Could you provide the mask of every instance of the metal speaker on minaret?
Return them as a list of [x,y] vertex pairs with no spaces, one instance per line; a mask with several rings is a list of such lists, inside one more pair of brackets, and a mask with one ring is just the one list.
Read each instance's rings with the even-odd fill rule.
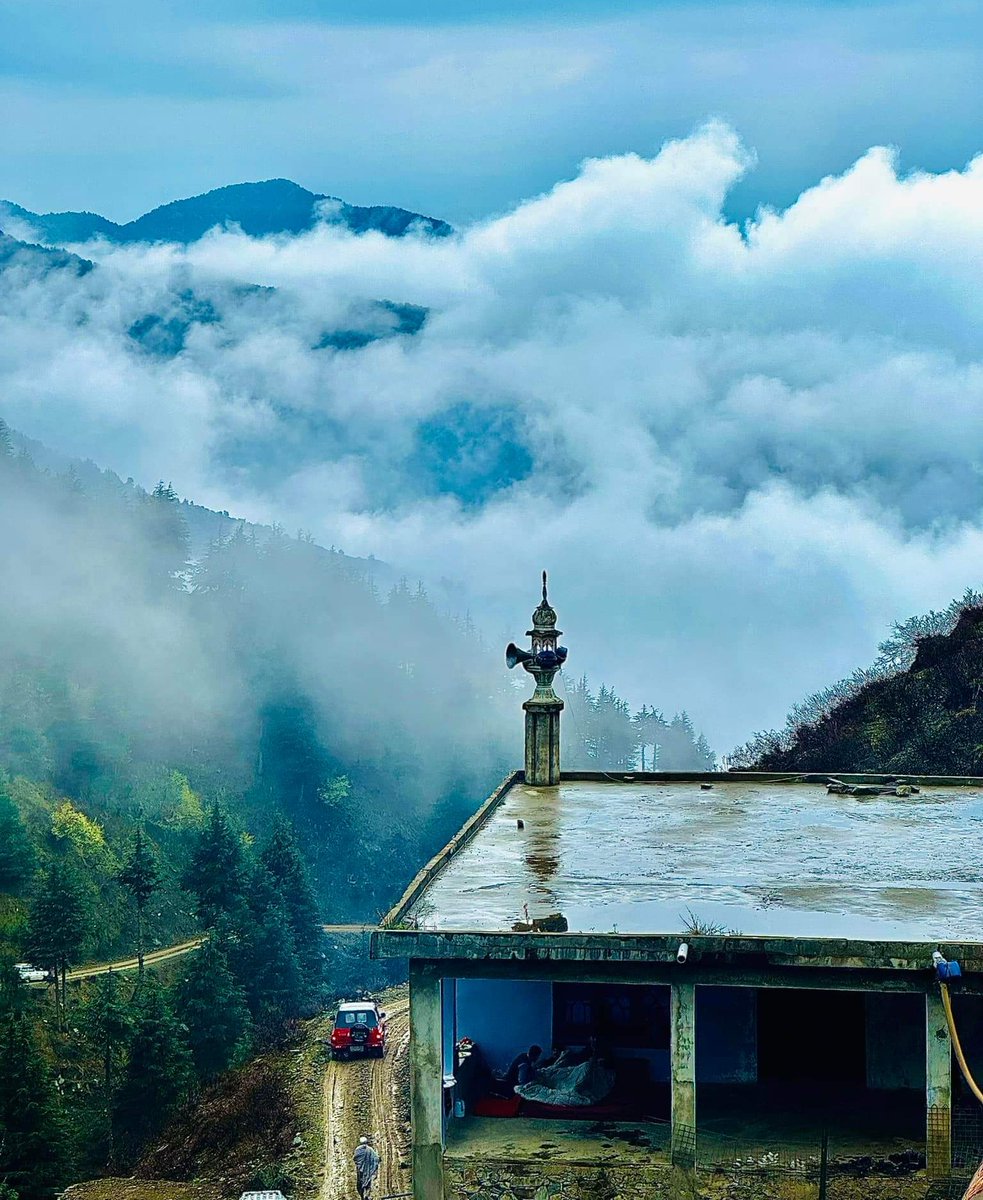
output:
[[506,649],[506,662],[509,669],[513,669],[517,665],[526,663],[533,658],[533,654],[516,646],[515,643],[510,643]]

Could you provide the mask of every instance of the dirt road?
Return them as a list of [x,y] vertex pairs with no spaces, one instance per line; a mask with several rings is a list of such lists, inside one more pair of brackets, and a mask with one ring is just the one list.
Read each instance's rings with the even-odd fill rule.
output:
[[[108,973],[135,970],[139,967],[136,955],[128,958],[109,963],[91,964],[74,969],[67,974],[68,981],[78,981]],[[151,966],[193,952],[201,945],[203,937],[197,937],[171,946],[147,952],[144,957],[145,966]],[[323,925],[322,929],[328,935],[365,934],[374,930],[377,926],[362,924],[343,924],[339,925]]]
[[383,1000],[389,1016],[388,1045],[385,1058],[326,1063],[323,1081],[325,1144],[325,1173],[320,1200],[352,1200],[356,1197],[352,1156],[360,1136],[370,1137],[382,1160],[374,1194],[375,1200],[408,1192],[410,1185],[409,1159],[408,1064],[409,1026],[408,1001],[405,989],[387,993]]
[[[138,969],[138,959],[134,956],[117,962],[89,965],[67,972],[67,981],[77,981],[105,974],[111,971],[118,972]],[[165,961],[193,952],[201,945],[202,938],[198,937],[166,948],[147,952],[144,956],[145,966],[151,967]]]

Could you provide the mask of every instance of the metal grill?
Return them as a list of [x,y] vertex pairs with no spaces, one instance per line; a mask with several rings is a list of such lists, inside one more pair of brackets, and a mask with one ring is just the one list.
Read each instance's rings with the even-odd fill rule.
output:
[[[941,1200],[958,1200],[963,1194],[970,1180],[983,1160],[983,1107],[959,1106],[950,1112],[943,1108],[930,1108],[928,1114],[929,1148],[933,1143],[940,1148],[938,1153],[942,1157],[930,1155],[928,1165],[939,1180],[934,1190]],[[944,1149],[947,1139],[951,1150],[946,1160]]]
[[777,1175],[807,1179],[819,1179],[822,1146],[818,1140],[815,1146],[805,1149],[791,1149],[781,1144],[765,1145],[758,1143],[750,1144],[740,1139],[706,1130],[699,1130],[696,1159],[698,1168],[747,1175]]

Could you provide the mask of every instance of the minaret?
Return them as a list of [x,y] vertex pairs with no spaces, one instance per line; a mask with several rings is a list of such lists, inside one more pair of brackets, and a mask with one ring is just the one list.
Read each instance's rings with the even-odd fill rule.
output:
[[506,651],[506,662],[511,669],[519,663],[537,680],[533,696],[522,705],[525,712],[525,782],[533,786],[542,787],[558,785],[560,778],[560,714],[565,704],[555,693],[552,686],[555,675],[567,658],[567,649],[556,644],[561,632],[556,627],[556,613],[549,603],[547,593],[547,573],[543,571],[542,601],[532,615],[532,629],[526,632],[532,643],[532,651],[524,651],[511,642]]

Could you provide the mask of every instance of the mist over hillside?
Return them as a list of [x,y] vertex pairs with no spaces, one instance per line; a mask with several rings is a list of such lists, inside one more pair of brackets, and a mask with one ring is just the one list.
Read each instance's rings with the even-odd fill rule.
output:
[[[261,835],[280,813],[298,830],[327,917],[374,917],[507,771],[521,764],[523,680],[508,675],[500,648],[489,647],[465,618],[439,610],[419,585],[400,580],[385,586],[386,565],[355,559],[274,527],[256,527],[184,502],[163,482],[149,492],[87,462],[46,470],[27,453],[44,451],[0,425],[0,503],[5,531],[0,550],[0,778],[23,778],[75,803],[94,820],[118,811],[167,831],[182,797],[174,772],[206,803],[221,800],[244,831]],[[660,744],[665,768],[706,767],[711,753],[683,713],[673,722],[647,709],[641,722],[611,688],[568,685],[568,766],[631,769],[646,746],[650,766]]]
[[93,270],[33,269],[16,261],[0,271],[0,381],[5,415],[16,428],[73,457],[91,458],[150,487],[162,477],[206,507],[297,530],[363,559],[373,554],[425,584],[439,607],[469,612],[490,643],[515,636],[515,582],[549,566],[559,613],[589,678],[613,680],[636,708],[650,699],[689,713],[718,746],[780,721],[791,703],[872,656],[883,627],[975,585],[983,548],[983,494],[975,451],[981,411],[975,280],[983,253],[981,170],[901,176],[889,151],[874,148],[843,174],[818,182],[782,213],[763,211],[743,229],[724,218],[727,195],[753,167],[753,155],[733,131],[717,123],[646,158],[629,154],[586,162],[577,176],[497,217],[441,238],[410,229],[400,238],[321,222],[306,232],[256,236],[216,229],[190,244],[89,242],[72,248]]

